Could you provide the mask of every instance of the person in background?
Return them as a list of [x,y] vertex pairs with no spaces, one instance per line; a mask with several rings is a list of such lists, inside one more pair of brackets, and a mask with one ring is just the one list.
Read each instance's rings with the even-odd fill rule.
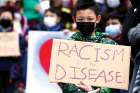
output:
[[54,0],[50,0],[50,6],[52,7],[56,7],[60,9],[63,7],[63,0],[56,0],[58,1]]
[[[133,38],[135,39],[137,37],[129,38],[132,34],[129,33],[130,29],[134,28],[132,27],[137,28],[136,26],[137,26],[139,22],[140,24],[140,16],[139,18],[140,12],[140,4],[139,0],[129,0],[130,3],[131,1],[132,6],[129,10],[124,20],[122,33],[121,44],[124,45],[131,46],[131,53],[132,57],[131,55],[132,62],[131,62],[134,66],[135,67],[129,69],[134,71],[133,72],[133,73],[130,85],[129,88],[130,86],[129,91],[129,93],[138,93],[139,91],[139,85],[137,88],[136,80],[137,82],[136,75],[137,77],[137,73],[139,66],[139,55],[140,45],[139,43],[135,44],[134,44],[130,41],[134,39]],[[135,31],[138,31],[136,30],[131,30],[134,32],[130,32],[135,34]],[[129,34],[130,36],[128,36]]]
[[17,0],[15,3],[16,6],[14,8],[14,30],[23,36],[26,36],[26,33],[28,29],[28,24],[27,19],[23,14],[23,1],[21,0]]
[[104,0],[94,0],[99,6],[99,10],[102,15],[104,13],[107,12],[108,6],[107,8],[106,1]]
[[73,23],[71,12],[72,11],[68,8],[64,7],[63,2],[62,0],[56,0],[58,1],[54,0],[50,0],[50,7],[55,7],[59,9],[60,9],[61,13],[61,20],[65,28],[69,29],[71,27],[71,23]]
[[7,0],[6,4],[4,6],[0,7],[5,10],[5,9],[11,11],[14,16],[13,25],[13,27],[14,31],[19,33],[24,36],[24,35],[26,32],[28,27],[27,24],[27,20],[25,16],[23,16],[23,1],[21,0]]
[[52,7],[53,8],[49,8],[47,11],[46,9],[43,20],[43,23],[40,24],[35,26],[33,30],[37,30],[50,31],[61,31],[63,29],[63,25],[61,21],[61,12],[58,8]]
[[[134,60],[134,65],[133,76],[131,81],[129,93],[139,93],[140,91],[140,76],[139,78],[140,74],[140,50],[139,50]],[[128,39],[131,45],[139,45],[140,43],[140,23],[138,23],[137,26],[136,26],[132,28],[128,31]]]
[[29,28],[29,29],[33,29],[31,28],[36,25],[43,20],[42,19],[40,12],[39,14],[40,10],[40,7],[38,7],[39,1],[40,0],[23,0],[23,15],[27,17]]
[[[10,61],[7,57],[6,59],[4,58],[0,58],[0,92],[5,91],[6,91],[7,85],[8,87],[9,82],[8,82],[10,77],[9,72],[11,65],[12,67],[12,61],[13,63],[14,59],[10,59]],[[13,17],[11,12],[6,10],[7,11],[2,10],[0,14],[0,33],[3,32],[12,32],[13,28],[11,27],[13,27],[12,23]]]
[[39,4],[37,5],[37,9],[42,16],[44,16],[44,13],[46,9],[50,8],[50,0],[39,0]]
[[1,10],[0,19],[0,32],[5,32],[3,31],[8,32],[12,32],[13,30],[13,22],[14,18],[12,13],[11,12],[7,10],[3,10],[2,12]]
[[14,30],[18,33],[19,33],[22,38],[23,36],[24,42],[24,47],[23,45],[24,51],[22,51],[22,57],[20,59],[20,63],[19,65],[20,69],[20,73],[21,75],[19,79],[16,83],[17,83],[16,86],[16,90],[14,91],[24,91],[25,89],[26,84],[26,80],[27,64],[27,56],[28,42],[27,37],[28,39],[28,32],[29,28],[26,16],[23,15],[23,0],[17,0],[15,3],[16,7],[15,5],[14,20]]
[[[129,42],[128,37],[128,31],[132,28],[136,26],[137,26],[137,25],[140,21],[140,16],[139,18],[140,12],[140,4],[139,0],[130,0],[130,1],[132,5],[132,6],[126,15],[125,19],[124,20],[122,33],[121,44],[124,45],[131,45]],[[136,55],[138,51],[137,49],[139,49],[139,46],[132,45],[132,57],[135,58]]]
[[131,7],[132,7],[132,5],[130,1],[131,0],[123,0],[124,5],[128,11]]
[[[116,44],[116,42],[110,39],[105,37],[101,32],[98,32],[97,28],[96,28],[101,19],[101,15],[99,13],[97,4],[95,4],[93,0],[78,0],[74,8],[73,14],[73,18],[77,26],[77,28],[79,31],[75,33],[71,36],[70,40],[80,41],[91,42],[107,44]],[[76,86],[77,85],[71,84],[61,83],[59,84],[63,91],[63,93],[115,93],[111,91],[113,90],[109,88],[102,88],[104,87],[98,88],[92,87],[92,86],[88,84],[83,81],[82,82],[81,80],[80,85]]]
[[[117,42],[119,45],[121,41],[119,40],[121,40],[122,30],[124,16],[122,14],[116,13],[110,13],[107,18],[106,23],[105,31],[105,35],[110,38]],[[124,90],[116,90],[117,93],[128,93],[128,91]],[[130,76],[131,78],[132,74],[132,72]]]
[[[26,45],[25,42],[24,38],[20,33],[19,35],[19,44],[21,56],[19,57],[7,57],[5,58],[1,57],[0,60],[0,72],[1,70],[0,74],[2,72],[4,72],[4,75],[0,75],[0,79],[1,77],[3,81],[3,83],[0,82],[3,85],[4,89],[5,92],[3,93],[13,93],[11,92],[15,90],[12,90],[10,91],[9,87],[10,88],[11,86],[12,88],[15,83],[16,81],[17,83],[19,79],[20,81],[23,71],[22,73],[21,66],[22,62],[23,64],[22,60],[25,50]],[[10,10],[5,6],[3,7],[2,8],[0,14],[0,31],[1,33],[6,32],[13,32],[17,33],[16,32],[14,28],[14,21],[15,19],[14,12]]]
[[[3,88],[4,93],[13,93],[9,91],[8,88],[12,83],[14,78],[16,78],[16,79],[20,77],[20,73],[17,73],[21,70],[18,69],[17,68],[21,67],[19,65],[21,61],[19,60],[23,57],[21,56],[19,57],[0,57],[0,82],[1,88]],[[0,33],[7,32],[14,32],[13,25],[14,15],[11,11],[6,9],[7,8],[3,8],[0,14]],[[23,37],[19,35],[19,45],[21,54],[23,53],[24,49],[24,41]],[[13,70],[15,71],[13,72],[12,68],[14,68],[17,70]],[[14,73],[12,74],[11,74],[12,72]],[[9,82],[10,81],[12,82]]]
[[123,20],[123,15],[116,13],[110,13],[107,18],[106,22],[105,33],[107,36],[115,41],[119,44],[120,42],[122,30]]

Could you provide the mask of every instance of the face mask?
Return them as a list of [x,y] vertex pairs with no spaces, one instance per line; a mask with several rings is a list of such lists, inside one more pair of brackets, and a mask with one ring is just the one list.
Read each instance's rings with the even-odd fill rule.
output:
[[95,23],[93,22],[77,22],[77,28],[83,35],[88,36],[92,34],[94,32],[95,28]]
[[121,34],[121,26],[119,25],[110,25],[105,28],[105,33],[110,37],[114,39],[115,38],[119,35]]
[[115,8],[119,6],[120,4],[120,0],[107,0],[107,3],[108,7],[113,8]]
[[44,24],[49,27],[52,27],[56,25],[57,24],[56,19],[55,17],[45,17],[44,20]]
[[12,26],[12,21],[9,19],[2,19],[0,20],[0,24],[3,28],[7,28]]

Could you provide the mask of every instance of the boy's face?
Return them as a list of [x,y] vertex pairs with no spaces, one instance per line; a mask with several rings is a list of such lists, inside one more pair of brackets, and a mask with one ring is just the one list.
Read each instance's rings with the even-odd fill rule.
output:
[[96,15],[96,14],[93,10],[89,9],[84,9],[86,10],[78,10],[75,17],[75,22],[92,22],[99,23],[101,18],[101,16],[100,15]]
[[93,10],[89,9],[85,9],[83,10],[79,10],[77,11],[75,16],[74,19],[74,20],[77,24],[77,28],[83,35],[88,36],[94,34],[95,30],[96,24],[100,22],[101,16],[100,15],[96,15],[96,14]]

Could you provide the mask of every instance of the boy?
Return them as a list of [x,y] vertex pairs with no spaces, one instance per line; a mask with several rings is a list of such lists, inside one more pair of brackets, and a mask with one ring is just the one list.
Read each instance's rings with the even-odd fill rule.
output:
[[[98,43],[111,44],[116,44],[113,40],[103,37],[105,36],[101,33],[96,31],[96,26],[100,21],[101,17],[98,12],[98,6],[92,1],[94,0],[78,0],[74,8],[73,19],[77,25],[77,29],[80,31],[72,35],[70,39],[72,40],[81,41],[94,42]],[[94,90],[95,87],[93,88],[89,85],[82,81],[81,80],[80,85],[77,86],[72,84],[60,84],[61,87],[63,91],[63,93],[111,93],[111,89],[107,88],[98,88]]]
[[106,22],[105,33],[106,33],[108,37],[115,41],[119,44],[120,42],[122,30],[123,18],[124,17],[120,14],[116,13],[110,13],[107,18]]

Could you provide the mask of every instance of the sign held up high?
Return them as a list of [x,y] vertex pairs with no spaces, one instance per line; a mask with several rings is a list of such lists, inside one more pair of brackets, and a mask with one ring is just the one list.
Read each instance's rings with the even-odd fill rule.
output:
[[84,81],[94,86],[107,87],[119,89],[123,89],[127,90],[128,88],[129,82],[130,56],[131,48],[127,46],[112,45],[106,44],[95,43],[76,41],[66,40],[62,40],[54,39],[53,42],[52,47],[51,58],[50,67],[49,78],[50,82],[61,82],[68,83],[79,84],[80,81]]

